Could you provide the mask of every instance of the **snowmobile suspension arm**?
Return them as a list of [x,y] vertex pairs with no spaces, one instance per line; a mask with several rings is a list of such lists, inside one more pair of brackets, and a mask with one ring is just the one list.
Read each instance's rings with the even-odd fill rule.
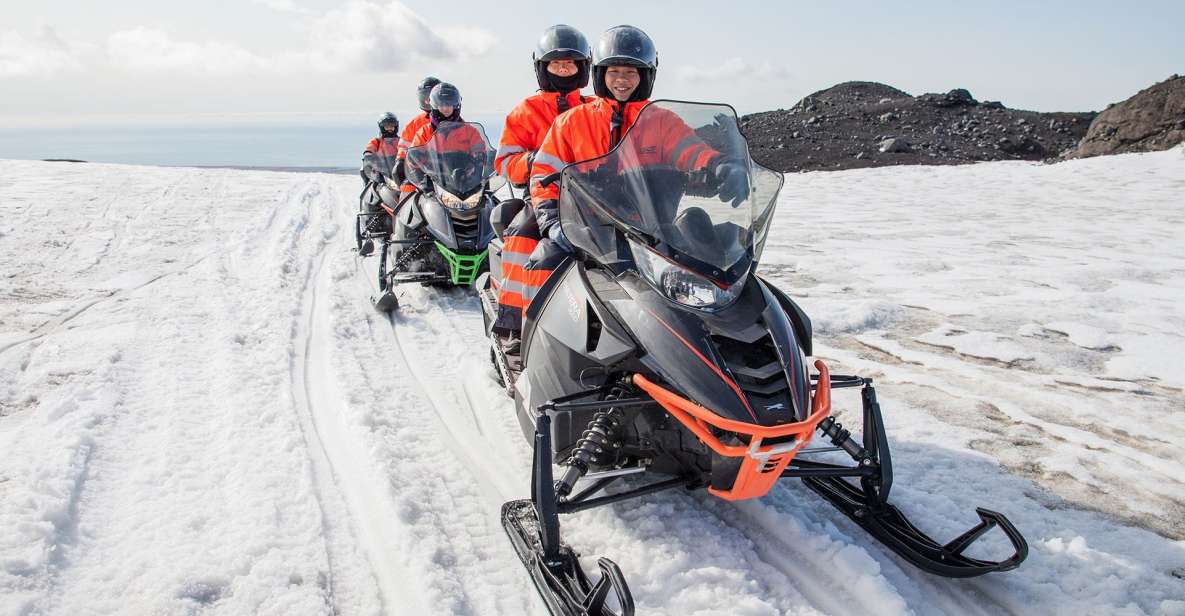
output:
[[605,486],[596,484],[570,500],[561,500],[557,507],[559,513],[572,513],[605,505],[678,487],[689,487],[697,484],[699,479],[675,477],[671,479],[658,482],[629,491],[591,499],[586,497]]

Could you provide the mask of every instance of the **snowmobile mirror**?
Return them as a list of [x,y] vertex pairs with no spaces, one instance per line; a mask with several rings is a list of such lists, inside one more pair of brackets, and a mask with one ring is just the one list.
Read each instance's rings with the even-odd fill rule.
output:
[[553,184],[561,178],[562,172],[555,172],[544,177],[540,182],[540,187],[547,187]]

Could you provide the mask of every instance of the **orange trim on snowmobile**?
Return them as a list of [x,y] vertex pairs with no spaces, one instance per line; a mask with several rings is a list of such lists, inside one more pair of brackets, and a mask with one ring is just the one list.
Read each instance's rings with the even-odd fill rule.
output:
[[[831,413],[829,370],[820,359],[815,364],[819,375],[812,402],[810,416],[803,421],[773,426],[762,426],[725,418],[706,408],[686,399],[636,373],[630,380],[649,395],[706,445],[719,455],[727,457],[744,458],[732,487],[726,491],[708,487],[708,492],[726,500],[742,500],[764,496],[779,478],[790,461],[811,439],[818,424]],[[748,445],[726,445],[713,434],[712,428],[750,437]],[[794,441],[763,446],[762,439],[794,436]]]

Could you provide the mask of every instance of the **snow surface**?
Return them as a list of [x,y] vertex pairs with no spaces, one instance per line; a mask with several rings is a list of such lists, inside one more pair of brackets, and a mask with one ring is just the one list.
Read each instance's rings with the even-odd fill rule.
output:
[[[0,614],[546,614],[497,521],[501,502],[528,496],[529,453],[508,401],[491,381],[477,298],[462,291],[407,290],[393,320],[372,312],[351,242],[358,181],[349,176],[0,161]],[[1005,162],[962,167],[910,167],[789,175],[761,268],[814,316],[817,354],[835,370],[876,378],[896,463],[895,501],[925,529],[944,541],[975,523],[975,505],[1005,512],[1030,540],[1030,559],[1017,571],[961,581],[930,577],[895,557],[803,486],[787,482],[762,500],[728,504],[703,493],[665,493],[564,518],[564,536],[588,558],[611,556],[627,574],[642,614],[1185,614],[1185,378],[1180,357],[1185,350],[1185,149],[1100,158],[1047,166]],[[836,392],[841,422],[857,424],[857,397]],[[1006,543],[998,536],[985,554],[1000,557]]]

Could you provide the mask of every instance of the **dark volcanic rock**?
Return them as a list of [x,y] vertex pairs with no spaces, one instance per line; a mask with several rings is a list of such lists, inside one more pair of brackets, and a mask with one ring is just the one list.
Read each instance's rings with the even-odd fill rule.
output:
[[[1085,134],[1095,113],[1044,113],[1008,109],[998,102],[980,103],[965,88],[915,97],[887,85],[871,82],[846,82],[803,98],[793,108],[747,115],[741,119],[741,128],[748,138],[753,157],[767,167],[781,171],[830,170],[905,164],[956,164],[995,160],[1043,160],[1073,149]],[[900,142],[882,150],[887,140]]]
[[1097,116],[1091,124],[1086,135],[1072,157],[1078,158],[1098,155],[1165,150],[1185,141],[1185,77],[1175,76],[1144,90],[1122,102],[1111,106]]

